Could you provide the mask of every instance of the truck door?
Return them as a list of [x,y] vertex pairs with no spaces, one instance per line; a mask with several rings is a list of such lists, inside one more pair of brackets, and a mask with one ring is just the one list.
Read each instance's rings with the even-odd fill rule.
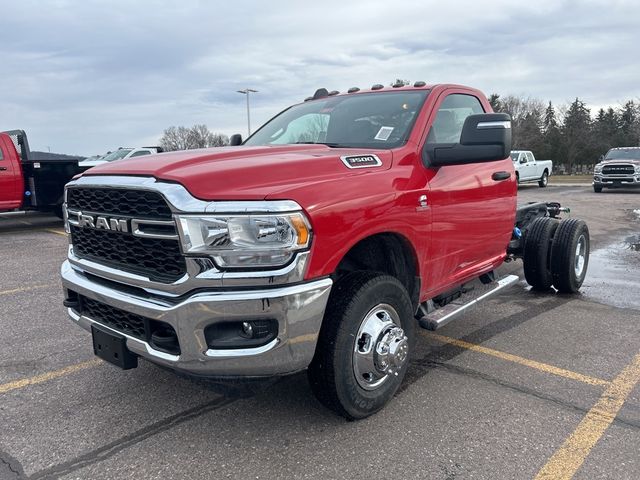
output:
[[11,141],[6,135],[0,134],[0,211],[14,209],[19,207],[21,203],[22,175],[18,157]]
[[514,164],[514,167],[518,173],[518,178],[524,180],[525,176],[524,172],[526,159],[525,155],[521,151],[516,153],[512,153],[511,157]]
[[[512,160],[508,157],[499,161],[428,168],[430,196],[429,202],[432,213],[432,257],[429,262],[430,285],[454,285],[461,280],[465,280],[504,257],[514,224],[516,201],[515,175]],[[447,90],[438,98],[428,124],[427,143],[459,143],[463,123],[467,116],[484,112],[489,109],[471,92]],[[506,172],[511,176],[505,179],[493,179],[493,173]]]
[[533,179],[540,178],[541,174],[539,175],[537,171],[538,170],[537,163],[534,156],[532,152],[529,151],[525,152],[527,160],[527,179]]

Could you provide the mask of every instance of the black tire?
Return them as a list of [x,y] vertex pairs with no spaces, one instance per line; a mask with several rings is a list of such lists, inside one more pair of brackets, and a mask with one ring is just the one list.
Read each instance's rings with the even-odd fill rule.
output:
[[588,265],[590,241],[588,227],[584,221],[577,219],[566,219],[561,221],[556,231],[551,248],[551,270],[553,278],[553,284],[560,293],[576,293],[581,286],[586,275]]
[[543,291],[550,289],[553,283],[552,273],[550,267],[550,257],[552,241],[555,232],[559,224],[557,220],[547,217],[542,217],[534,220],[526,231],[523,252],[523,258],[525,279],[534,289]]
[[542,175],[538,183],[539,187],[542,188],[546,188],[548,184],[548,174],[547,170],[545,170]]
[[360,345],[358,335],[361,328],[379,306],[392,307],[403,331],[410,356],[415,340],[415,326],[414,309],[408,293],[402,284],[394,277],[374,272],[353,272],[340,279],[333,287],[322,326],[314,358],[308,370],[308,376],[312,390],[321,403],[338,414],[350,420],[360,419],[370,416],[384,407],[394,395],[401,383],[406,372],[409,362],[408,356],[397,369],[397,375],[381,373],[384,378],[380,385],[365,389],[360,384],[365,381],[365,375],[357,381],[355,364],[356,348]]
[[595,193],[601,193],[603,189],[604,188],[600,187],[594,186],[593,188]]

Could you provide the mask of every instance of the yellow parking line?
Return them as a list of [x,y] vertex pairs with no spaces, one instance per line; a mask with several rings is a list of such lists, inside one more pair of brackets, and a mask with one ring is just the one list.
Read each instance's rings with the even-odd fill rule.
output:
[[102,361],[98,359],[93,359],[88,361],[68,366],[61,369],[49,372],[32,377],[14,381],[4,384],[0,384],[0,394],[6,393],[10,391],[22,388],[27,386],[41,383],[89,368],[96,366],[102,363]]
[[66,232],[64,230],[52,229],[44,229],[44,231],[60,235],[67,236]]
[[630,364],[613,380],[597,402],[580,423],[576,429],[537,474],[536,480],[547,479],[570,479],[581,466],[592,449],[613,421],[629,395],[634,388],[640,381],[640,354],[638,354]]
[[444,343],[451,344],[469,350],[481,353],[522,365],[555,375],[575,380],[592,385],[601,386],[609,386],[611,382],[564,369],[511,354],[461,340],[429,332],[422,330],[422,332],[429,337]]
[[23,292],[39,289],[52,287],[56,285],[54,284],[45,284],[41,285],[37,285],[12,289],[1,291],[0,292],[0,296],[6,295]]

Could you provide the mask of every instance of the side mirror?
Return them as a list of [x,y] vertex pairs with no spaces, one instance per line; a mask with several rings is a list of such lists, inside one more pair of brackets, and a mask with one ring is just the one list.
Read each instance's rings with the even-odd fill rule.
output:
[[512,139],[510,115],[501,113],[469,115],[465,120],[459,143],[436,143],[426,144],[423,153],[423,162],[427,167],[434,166],[454,165],[494,161],[504,159],[510,156]]
[[229,142],[230,146],[236,146],[241,145],[243,141],[242,136],[241,134],[233,134],[232,136],[231,134],[230,140]]
[[599,158],[599,162],[600,162],[604,161],[604,157],[605,159],[604,155],[600,155]]
[[527,159],[528,158],[524,157],[522,158],[521,159],[519,163],[521,164],[523,164],[527,163]]

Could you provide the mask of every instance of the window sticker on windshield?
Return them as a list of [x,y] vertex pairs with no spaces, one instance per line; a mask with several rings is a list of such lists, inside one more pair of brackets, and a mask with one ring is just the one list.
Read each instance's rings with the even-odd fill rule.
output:
[[394,127],[383,126],[380,129],[374,138],[374,139],[378,140],[387,141],[389,138],[394,129]]

